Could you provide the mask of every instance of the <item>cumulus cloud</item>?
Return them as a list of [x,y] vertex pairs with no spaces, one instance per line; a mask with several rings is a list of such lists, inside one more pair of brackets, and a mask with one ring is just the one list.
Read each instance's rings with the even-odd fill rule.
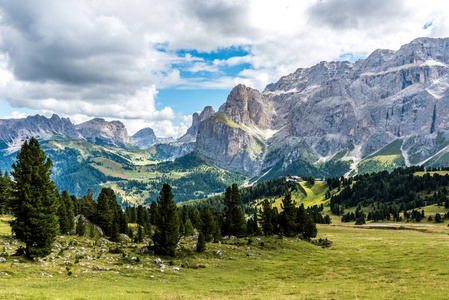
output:
[[[105,1],[71,0],[62,1],[48,0],[0,0],[0,99],[8,101],[11,107],[26,108],[36,111],[51,111],[80,121],[94,116],[121,120],[135,132],[139,126],[151,126],[159,136],[182,135],[190,123],[163,103],[161,108],[155,104],[154,98],[158,91],[165,88],[204,89],[230,89],[239,82],[259,89],[300,67],[308,67],[322,60],[334,60],[346,57],[367,55],[378,48],[395,49],[419,36],[443,37],[449,35],[449,19],[446,15],[449,5],[442,1],[430,0],[424,5],[419,0],[303,0],[281,0],[277,1],[259,0],[175,0],[169,1],[149,0]],[[245,55],[207,60],[189,53],[193,49],[198,55],[235,47],[245,49]],[[245,66],[240,72],[229,75],[226,69]]]

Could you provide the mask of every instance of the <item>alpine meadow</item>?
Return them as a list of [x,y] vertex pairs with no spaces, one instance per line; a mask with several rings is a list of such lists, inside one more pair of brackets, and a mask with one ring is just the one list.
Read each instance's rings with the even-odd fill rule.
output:
[[445,299],[449,293],[449,71],[449,4],[434,0],[423,3],[401,0],[328,0],[294,1],[290,0],[134,1],[4,1],[0,2],[0,299]]

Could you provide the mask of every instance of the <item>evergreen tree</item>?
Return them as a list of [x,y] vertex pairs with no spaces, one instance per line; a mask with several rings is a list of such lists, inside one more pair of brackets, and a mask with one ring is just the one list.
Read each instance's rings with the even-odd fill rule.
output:
[[303,227],[304,229],[303,233],[302,234],[304,239],[308,239],[316,237],[317,233],[317,230],[316,225],[310,217],[307,217]]
[[76,225],[76,230],[75,230],[77,235],[80,236],[84,236],[84,235],[86,231],[86,224],[82,216],[79,216],[78,221]]
[[292,237],[296,235],[296,225],[295,221],[296,215],[296,210],[295,203],[291,198],[291,194],[287,194],[282,201],[281,207],[283,210],[279,215],[279,224],[285,236],[290,237]]
[[267,236],[272,235],[274,231],[274,227],[273,222],[274,214],[270,201],[266,198],[262,203],[262,207],[259,211],[259,220],[261,224],[262,230],[265,236]]
[[143,227],[139,225],[138,226],[138,230],[136,240],[138,243],[142,243],[143,241]]
[[110,236],[112,232],[113,218],[113,211],[110,205],[110,201],[109,196],[110,198],[109,188],[103,188],[100,193],[98,197],[97,202],[96,216],[95,218],[96,224],[100,226],[106,236]]
[[18,239],[26,244],[25,253],[28,258],[43,257],[51,253],[53,243],[57,234],[58,228],[57,212],[58,204],[55,195],[55,187],[54,182],[50,179],[52,162],[41,149],[39,143],[35,138],[31,138],[29,142],[27,141],[22,145],[21,150],[17,155],[17,160],[12,166],[13,170],[12,174],[15,179],[13,184],[14,188],[14,197],[12,198],[11,205],[12,212],[15,218],[11,223],[12,230]]
[[10,210],[7,204],[8,204],[10,197],[12,183],[9,177],[2,177],[2,173],[0,169],[0,215],[5,213]]
[[156,228],[153,238],[155,253],[165,255],[174,256],[176,247],[180,239],[179,232],[179,223],[176,204],[172,201],[174,197],[169,184],[164,184],[160,192],[160,195],[157,200],[157,213],[155,222]]
[[68,226],[68,231],[66,232],[71,232],[74,228],[74,224],[75,210],[72,198],[70,196],[67,191],[63,191],[61,195],[61,200],[65,205],[66,209]]
[[184,228],[185,226],[185,236],[190,236],[194,234],[194,228],[191,221],[190,222],[190,217],[186,222]]
[[199,229],[199,228],[201,224],[201,219],[199,210],[196,207],[192,212],[192,217],[191,215],[190,219],[194,228]]
[[214,238],[214,234],[217,229],[217,225],[214,217],[211,211],[206,207],[204,207],[201,212],[201,225],[200,230],[204,235],[206,242],[212,242]]
[[86,195],[80,200],[79,210],[79,214],[81,214],[85,216],[88,220],[93,221],[96,214],[97,204],[93,198],[93,196],[92,192],[89,188]]
[[227,187],[224,200],[226,205],[225,215],[224,230],[225,235],[234,235],[238,237],[243,237],[246,233],[246,222],[243,214],[240,209],[240,204],[241,200],[240,195],[237,184],[233,184],[232,187]]
[[65,203],[63,201],[61,196],[57,193],[56,196],[59,203],[57,213],[59,224],[59,230],[61,234],[67,234],[69,231],[69,222]]
[[150,206],[149,212],[150,218],[150,223],[153,225],[157,224],[155,222],[157,214],[157,203],[153,201]]
[[70,195],[71,200],[72,200],[74,216],[77,216],[80,212],[80,200],[74,195]]
[[196,251],[199,252],[204,252],[206,248],[206,243],[205,236],[202,231],[201,233],[200,231],[198,238],[197,244],[196,247]]

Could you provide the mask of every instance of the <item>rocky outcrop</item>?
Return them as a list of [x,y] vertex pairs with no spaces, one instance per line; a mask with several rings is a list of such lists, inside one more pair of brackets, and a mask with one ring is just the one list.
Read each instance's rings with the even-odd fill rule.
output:
[[130,139],[124,124],[119,121],[113,121],[109,122],[100,118],[96,118],[88,121],[75,126],[77,130],[87,141],[98,144],[111,144],[117,146],[130,143]]
[[144,149],[148,148],[158,142],[157,138],[153,130],[153,129],[148,127],[140,130],[137,132],[132,136],[130,138],[132,144]]
[[[288,163],[300,159],[314,163],[326,161],[343,150],[354,161],[360,161],[395,140],[400,139],[404,141],[401,147],[406,163],[422,163],[444,147],[449,130],[449,39],[419,38],[397,50],[377,50],[365,59],[355,62],[322,62],[310,68],[302,68],[270,85],[262,93],[239,84],[232,90],[225,104],[220,107],[221,118],[209,119],[200,123],[197,141],[197,150],[214,161],[221,167],[237,170],[239,164],[242,173],[254,175],[283,162],[282,167],[287,167]],[[256,156],[254,140],[263,147]]]
[[200,122],[210,117],[215,114],[215,113],[214,109],[210,106],[206,106],[201,113],[195,112],[192,116],[192,124],[190,128],[187,131],[185,135],[178,139],[178,142],[195,142]]

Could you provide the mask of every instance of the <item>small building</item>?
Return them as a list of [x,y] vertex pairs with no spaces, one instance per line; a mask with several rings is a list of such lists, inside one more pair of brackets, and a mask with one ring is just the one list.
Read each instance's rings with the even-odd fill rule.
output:
[[289,181],[299,183],[304,181],[301,177],[297,176],[293,176],[289,175],[286,177],[287,181]]

